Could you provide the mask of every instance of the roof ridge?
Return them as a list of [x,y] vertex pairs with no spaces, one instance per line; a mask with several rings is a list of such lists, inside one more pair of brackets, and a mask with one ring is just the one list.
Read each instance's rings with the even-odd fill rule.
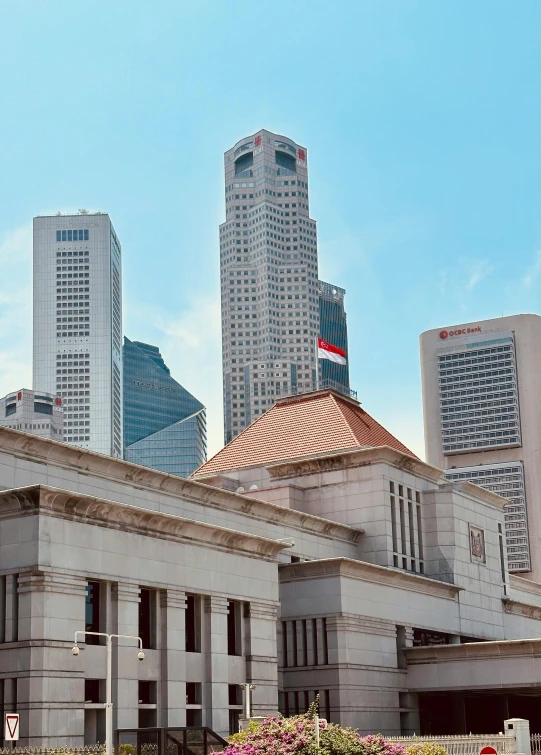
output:
[[354,443],[360,446],[360,442],[347,419],[342,409],[342,405],[338,402],[338,397],[332,394],[330,396],[332,399],[350,434]]

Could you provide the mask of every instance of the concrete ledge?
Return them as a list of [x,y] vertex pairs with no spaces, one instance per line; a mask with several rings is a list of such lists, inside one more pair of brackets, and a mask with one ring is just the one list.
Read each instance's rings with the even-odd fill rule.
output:
[[279,565],[279,577],[281,583],[312,579],[318,579],[336,576],[351,578],[400,588],[444,598],[456,601],[462,588],[412,573],[346,558],[334,558],[302,562],[293,564]]
[[0,521],[30,515],[50,516],[123,531],[160,539],[193,544],[272,560],[287,546],[277,541],[175,516],[81,494],[40,485],[0,492]]

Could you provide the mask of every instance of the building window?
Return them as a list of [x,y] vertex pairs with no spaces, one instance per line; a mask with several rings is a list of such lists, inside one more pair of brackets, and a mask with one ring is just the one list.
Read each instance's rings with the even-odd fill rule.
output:
[[186,598],[185,623],[185,640],[186,652],[201,652],[201,602],[199,596],[188,594]]
[[152,649],[156,649],[156,599],[157,595],[156,591],[146,588],[141,588],[140,592],[139,615],[139,636],[141,637],[144,648]]
[[[101,632],[101,582],[89,581],[86,588],[85,626],[86,632]],[[100,645],[102,638],[90,635],[85,637],[86,643],[90,645]]]
[[228,601],[227,626],[228,655],[241,655],[240,617],[240,603],[236,601]]
[[202,684],[199,682],[186,682],[186,725],[190,727],[202,726]]
[[16,403],[11,403],[13,404],[7,404],[5,410],[5,417],[10,416],[16,413]]

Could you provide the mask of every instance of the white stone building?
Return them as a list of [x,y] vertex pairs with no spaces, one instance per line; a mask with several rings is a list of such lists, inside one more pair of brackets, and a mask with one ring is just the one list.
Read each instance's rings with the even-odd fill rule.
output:
[[122,430],[122,340],[121,247],[108,214],[82,212],[76,215],[41,216],[34,218],[33,243],[33,388],[62,397],[64,409],[64,441],[82,448],[121,458],[123,453]]
[[254,683],[253,714],[303,711],[318,692],[323,716],[366,732],[398,733],[476,730],[475,701],[491,695],[494,731],[501,730],[500,711],[531,719],[530,706],[539,704],[539,640],[541,625],[541,585],[508,574],[504,546],[503,498],[469,483],[449,483],[441,471],[420,461],[353,401],[329,391],[282,399],[188,480],[12,430],[0,428],[0,668],[4,710],[19,709],[23,744],[75,745],[103,739],[105,647],[86,644],[77,658],[70,654],[75,630],[91,629],[141,636],[147,657],[140,663],[134,646],[122,644],[113,659],[115,726],[204,724],[223,734],[235,728],[241,704],[239,683]]

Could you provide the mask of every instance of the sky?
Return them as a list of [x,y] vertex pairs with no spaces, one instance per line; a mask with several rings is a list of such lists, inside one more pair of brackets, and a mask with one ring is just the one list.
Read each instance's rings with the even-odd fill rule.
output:
[[540,312],[540,133],[539,0],[275,0],[269,4],[238,0],[97,0],[86,4],[65,0],[0,0],[0,395],[31,384],[32,216],[85,209],[109,213],[123,247],[123,327],[125,336],[159,346],[173,376],[207,406],[209,455],[223,446],[218,225],[224,221],[223,153],[240,139],[264,127],[307,146],[311,212],[318,225],[319,278],[346,288],[351,385],[365,409],[421,457],[424,453],[418,337],[423,330],[523,312]]

